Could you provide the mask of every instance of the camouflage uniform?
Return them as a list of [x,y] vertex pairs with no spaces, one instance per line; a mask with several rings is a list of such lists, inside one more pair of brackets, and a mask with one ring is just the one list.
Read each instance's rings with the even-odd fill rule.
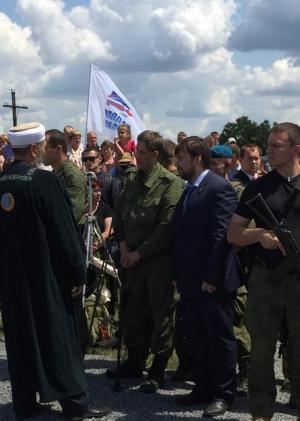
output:
[[63,162],[62,166],[56,170],[55,173],[62,181],[65,187],[73,206],[73,212],[75,219],[78,224],[81,223],[82,217],[84,216],[86,203],[87,191],[87,184],[86,177],[74,163],[68,159]]
[[[250,412],[254,416],[273,417],[273,406],[276,396],[276,389],[273,365],[275,361],[273,357],[278,339],[278,334],[282,321],[282,315],[285,307],[290,336],[291,345],[289,351],[293,349],[295,354],[300,352],[300,324],[299,313],[300,291],[300,277],[298,273],[290,274],[278,281],[272,279],[273,270],[264,269],[261,267],[254,266],[248,284],[249,294],[246,311],[246,325],[251,335],[252,346],[251,357],[252,364],[249,376]],[[292,391],[296,401],[298,412],[300,409],[300,360],[291,356],[290,360],[289,375],[292,386]],[[267,330],[267,334],[260,328],[262,319],[264,321],[263,328]]]
[[[244,315],[247,302],[247,295],[248,295],[246,286],[242,285],[238,290],[234,303],[234,332],[237,342],[237,354],[239,370],[241,375],[247,375],[248,364],[250,355],[251,346],[250,337],[245,325],[244,320]],[[237,180],[238,181],[232,181],[231,183],[237,194],[238,200],[239,200],[243,191],[245,186],[242,182]]]
[[143,173],[138,171],[134,179],[126,184],[126,188],[121,194],[115,209],[114,222],[114,228],[120,241],[125,240],[131,251],[137,250],[142,257],[139,264],[126,271],[126,277],[124,287],[128,292],[128,299],[124,312],[124,334],[125,342],[128,347],[137,347],[141,349],[146,347],[151,336],[150,344],[153,353],[169,357],[173,347],[173,321],[175,301],[170,250],[171,244],[171,232],[169,224],[177,203],[182,193],[182,183],[180,179],[163,168],[160,164],[156,164],[147,178],[143,179]]

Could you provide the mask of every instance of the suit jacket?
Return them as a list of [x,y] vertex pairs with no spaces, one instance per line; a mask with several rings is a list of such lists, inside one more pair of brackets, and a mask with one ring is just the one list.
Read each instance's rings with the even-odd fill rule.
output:
[[175,212],[173,229],[174,237],[174,255],[175,275],[179,291],[182,296],[192,297],[196,294],[202,293],[201,288],[202,280],[216,286],[218,293],[228,293],[236,290],[240,285],[235,256],[232,246],[226,241],[226,235],[230,219],[237,206],[237,198],[234,189],[227,180],[209,171],[198,187],[192,193],[183,213],[184,194],[179,202]]
[[251,183],[252,180],[250,180],[246,173],[242,170],[241,169],[235,173],[230,179],[232,181],[236,181],[236,180],[240,181],[246,186]]

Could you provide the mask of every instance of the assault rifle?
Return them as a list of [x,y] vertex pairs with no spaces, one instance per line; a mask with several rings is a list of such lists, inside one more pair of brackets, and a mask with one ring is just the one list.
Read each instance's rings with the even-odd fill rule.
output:
[[275,233],[278,239],[284,247],[286,255],[284,260],[276,269],[276,278],[286,275],[291,269],[297,269],[300,274],[300,248],[293,234],[289,229],[284,218],[279,222],[265,201],[260,193],[259,193],[253,197],[253,198],[246,202],[247,206]]

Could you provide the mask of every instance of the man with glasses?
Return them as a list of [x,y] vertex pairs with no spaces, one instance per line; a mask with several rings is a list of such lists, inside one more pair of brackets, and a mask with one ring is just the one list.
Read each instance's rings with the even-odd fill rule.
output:
[[87,172],[94,172],[96,176],[100,183],[101,188],[102,200],[112,208],[113,208],[119,194],[119,187],[117,181],[110,175],[108,175],[102,167],[102,158],[97,147],[93,146],[85,149],[83,153],[82,161]]

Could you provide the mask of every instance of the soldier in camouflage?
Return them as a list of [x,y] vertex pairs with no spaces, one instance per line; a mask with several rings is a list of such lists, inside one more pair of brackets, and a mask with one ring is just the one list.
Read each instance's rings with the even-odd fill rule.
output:
[[[128,351],[128,358],[120,367],[120,377],[141,376],[145,363],[145,351],[149,345],[154,356],[152,364],[150,368],[147,382],[141,385],[141,391],[148,393],[154,392],[164,384],[164,371],[173,349],[173,325],[175,302],[170,249],[172,244],[171,237],[170,222],[177,203],[182,193],[182,183],[180,179],[162,167],[159,163],[159,157],[162,139],[158,133],[151,131],[145,131],[138,136],[137,150],[136,155],[138,171],[133,180],[128,182],[117,203],[114,216],[114,228],[119,241],[121,257],[121,265],[125,269],[126,275],[123,287],[128,293],[128,298],[124,311],[124,336]],[[116,373],[111,371],[107,375],[111,377]]]

